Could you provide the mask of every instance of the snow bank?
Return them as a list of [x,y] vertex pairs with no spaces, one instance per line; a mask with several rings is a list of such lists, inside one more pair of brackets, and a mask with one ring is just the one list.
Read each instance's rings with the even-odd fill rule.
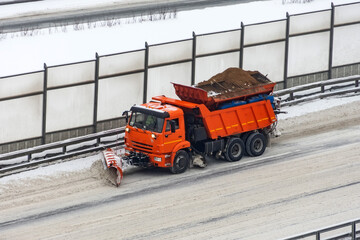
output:
[[336,96],[331,98],[319,99],[314,101],[298,104],[294,106],[290,106],[281,108],[282,111],[286,111],[289,113],[285,114],[280,114],[278,117],[279,120],[283,120],[285,119],[292,118],[319,111],[324,110],[338,106],[345,105],[360,100],[360,95],[358,94],[352,95],[354,94],[349,94],[351,95],[340,96]]
[[93,163],[102,158],[101,153],[87,157],[76,159],[77,160],[68,161],[52,165],[37,168],[37,169],[27,171],[16,174],[11,175],[0,178],[0,184],[6,184],[15,181],[23,180],[28,179],[40,178],[57,175],[65,173],[73,172],[82,171],[86,169],[90,169]]

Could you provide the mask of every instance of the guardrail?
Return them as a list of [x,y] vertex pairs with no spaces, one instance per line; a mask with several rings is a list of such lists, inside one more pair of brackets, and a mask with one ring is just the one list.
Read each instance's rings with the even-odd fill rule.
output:
[[[310,232],[300,235],[284,239],[285,240],[298,240],[311,237],[315,237],[316,240],[326,239],[349,240],[353,240],[360,239],[360,237],[356,236],[360,233],[360,231],[356,231],[357,227],[356,225],[360,223],[360,219],[348,222],[329,227],[323,229]],[[334,232],[340,230],[344,230],[337,233]],[[322,239],[322,235],[327,235],[325,236]]]
[[16,171],[25,170],[30,167],[38,166],[38,165],[55,161],[69,158],[102,150],[108,148],[119,146],[124,144],[124,127],[110,130],[75,138],[66,140],[59,142],[43,145],[36,147],[18,151],[16,151],[0,155],[0,176],[8,175]]
[[[8,153],[0,155],[0,176],[2,176],[10,174],[17,170],[19,171],[45,163],[49,163],[51,162],[97,151],[110,147],[120,146],[124,144],[123,136],[124,132],[124,127],[123,127],[71,139],[59,142],[43,145],[28,149]],[[294,105],[303,102],[326,97],[355,92],[360,92],[359,82],[360,78],[360,75],[340,78],[317,82],[295,87],[274,92],[274,95],[282,97],[282,106]],[[294,95],[296,93],[300,93],[303,92],[303,94]],[[343,85],[345,83],[348,85]]]
[[[321,81],[303,85],[274,92],[274,94],[282,98],[282,106],[286,106],[293,105],[303,102],[312,100],[322,98],[354,92],[355,93],[360,91],[359,85],[360,75],[352,76]],[[296,95],[294,94],[300,92],[304,94]],[[351,83],[348,85],[342,85],[345,83]],[[284,99],[283,97],[288,95],[288,97]],[[355,85],[351,84],[353,81]],[[330,88],[325,88],[330,86]]]

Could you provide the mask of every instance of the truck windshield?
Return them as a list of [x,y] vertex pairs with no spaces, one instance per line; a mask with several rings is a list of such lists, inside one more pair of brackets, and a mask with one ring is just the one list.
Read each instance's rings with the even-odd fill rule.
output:
[[137,112],[132,112],[131,118],[129,124],[131,126],[139,128],[146,130],[157,132],[159,133],[162,132],[163,127],[164,123],[164,118],[157,117],[149,114]]

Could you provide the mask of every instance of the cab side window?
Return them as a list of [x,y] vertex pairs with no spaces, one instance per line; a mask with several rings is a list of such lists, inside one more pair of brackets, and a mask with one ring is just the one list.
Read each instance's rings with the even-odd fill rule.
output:
[[166,127],[165,132],[171,131],[171,128],[170,121],[174,121],[175,123],[175,128],[176,130],[179,129],[179,119],[174,119],[170,120],[167,120],[166,123]]

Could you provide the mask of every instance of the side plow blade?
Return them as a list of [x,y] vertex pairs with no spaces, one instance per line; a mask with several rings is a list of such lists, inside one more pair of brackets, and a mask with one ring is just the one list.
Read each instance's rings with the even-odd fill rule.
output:
[[108,170],[110,174],[107,174],[107,180],[111,182],[113,184],[118,187],[121,183],[123,176],[122,161],[120,157],[116,155],[114,151],[109,148],[105,150],[104,149],[103,154],[104,158],[103,159],[104,170]]

